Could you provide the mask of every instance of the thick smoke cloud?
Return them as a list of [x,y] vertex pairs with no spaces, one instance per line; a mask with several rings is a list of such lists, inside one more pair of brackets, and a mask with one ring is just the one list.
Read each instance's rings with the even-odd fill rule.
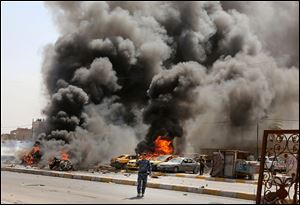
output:
[[244,2],[235,1],[237,2],[222,1],[222,6],[225,10],[229,10],[234,9],[242,13],[246,14],[249,20],[249,24],[254,33],[258,36],[263,45],[266,49],[275,59],[278,64],[282,66],[295,66],[299,67],[299,2],[297,1],[292,2],[288,1],[284,1],[278,2],[274,1],[262,2],[252,1]]
[[144,122],[151,125],[145,140],[138,144],[137,152],[141,152],[145,151],[152,152],[154,151],[154,145],[153,143],[157,136],[164,135],[166,131],[171,138],[178,137],[182,137],[183,133],[182,123],[187,119],[188,119],[195,114],[197,107],[193,107],[192,104],[195,99],[195,88],[201,83],[201,79],[205,74],[205,68],[199,64],[194,62],[188,62],[184,63],[180,63],[168,70],[164,70],[153,78],[148,91],[149,99],[150,97],[149,104],[145,107],[144,114]]
[[[181,153],[190,143],[194,150],[215,146],[221,148],[230,147],[250,149],[256,145],[251,132],[240,135],[241,131],[252,128],[252,124],[268,115],[279,115],[283,113],[299,118],[299,66],[297,55],[290,55],[296,44],[289,44],[291,39],[283,38],[285,30],[281,29],[271,31],[281,39],[277,48],[286,43],[278,53],[271,42],[278,41],[261,28],[270,28],[268,22],[256,20],[255,9],[245,9],[242,3],[198,2],[50,2],[45,4],[52,12],[61,34],[56,43],[46,46],[42,70],[50,104],[43,110],[47,116],[48,130],[37,137],[42,143],[45,161],[62,150],[66,150],[77,168],[85,168],[106,160],[116,154],[153,151],[153,142],[158,135],[168,132],[169,137],[174,138],[176,152]],[[261,3],[268,12],[278,8],[277,4]],[[287,2],[281,12],[287,14],[293,8]],[[298,28],[298,24],[289,22],[287,28]],[[289,19],[286,15],[281,15],[277,17],[283,22]],[[300,29],[292,29],[290,35],[298,35]],[[262,9],[257,9],[258,16],[262,15]],[[270,14],[274,20],[277,15]]]
[[49,128],[52,130],[62,130],[73,131],[76,127],[81,125],[83,123],[82,112],[83,106],[88,102],[88,97],[86,93],[82,89],[72,85],[68,85],[67,87],[63,87],[59,89],[56,93],[52,95],[52,98],[49,106],[46,110],[46,114],[51,117],[47,118]]

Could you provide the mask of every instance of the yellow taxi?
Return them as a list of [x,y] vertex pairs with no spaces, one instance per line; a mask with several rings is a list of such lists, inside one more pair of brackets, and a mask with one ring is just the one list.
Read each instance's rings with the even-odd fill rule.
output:
[[127,163],[131,160],[135,159],[138,157],[135,155],[128,154],[125,154],[121,155],[117,157],[112,158],[110,164],[111,166],[116,168],[119,169],[125,169],[127,165]]

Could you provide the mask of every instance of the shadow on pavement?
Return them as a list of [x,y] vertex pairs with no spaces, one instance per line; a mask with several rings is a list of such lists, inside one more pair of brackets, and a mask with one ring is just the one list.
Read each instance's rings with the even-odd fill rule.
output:
[[135,200],[142,199],[144,197],[133,196],[135,197],[126,198],[124,199]]

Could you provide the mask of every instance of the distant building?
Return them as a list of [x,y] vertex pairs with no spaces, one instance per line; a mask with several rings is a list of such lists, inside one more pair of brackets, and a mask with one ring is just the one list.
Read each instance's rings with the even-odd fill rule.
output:
[[19,140],[28,140],[32,138],[32,129],[26,128],[17,128],[16,130],[12,130],[10,133],[10,139]]
[[17,128],[16,130],[12,130],[8,135],[8,133],[4,134],[1,134],[1,141],[6,140],[28,140],[37,135],[45,131],[46,127],[46,123],[44,119],[37,119],[36,121],[32,120],[32,128]]
[[12,130],[9,134],[5,133],[7,134],[1,134],[1,141],[4,140],[28,140],[32,138],[32,129],[26,128],[17,128],[16,130]]
[[37,119],[35,122],[33,119],[32,124],[32,130],[33,136],[36,136],[40,134],[41,133],[45,132],[47,125],[45,119]]
[[1,141],[5,140],[9,140],[11,136],[10,134],[1,134]]

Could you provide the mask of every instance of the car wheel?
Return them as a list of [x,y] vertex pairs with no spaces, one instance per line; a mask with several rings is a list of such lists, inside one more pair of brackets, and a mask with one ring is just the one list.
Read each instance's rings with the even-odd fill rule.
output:
[[175,173],[179,172],[179,168],[178,167],[174,167],[174,173]]
[[193,171],[193,174],[197,174],[199,172],[199,168],[195,167]]

